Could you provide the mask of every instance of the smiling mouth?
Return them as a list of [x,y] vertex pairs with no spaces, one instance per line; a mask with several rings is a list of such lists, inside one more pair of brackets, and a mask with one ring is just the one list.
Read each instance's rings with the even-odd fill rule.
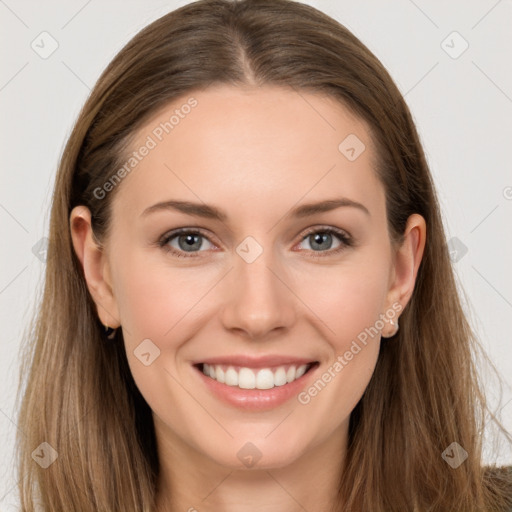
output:
[[301,365],[295,364],[279,365],[281,366],[254,369],[246,367],[228,365],[200,363],[194,366],[206,376],[222,384],[236,388],[243,389],[249,389],[266,390],[287,385],[299,379],[313,368],[319,365],[318,360],[310,363]]

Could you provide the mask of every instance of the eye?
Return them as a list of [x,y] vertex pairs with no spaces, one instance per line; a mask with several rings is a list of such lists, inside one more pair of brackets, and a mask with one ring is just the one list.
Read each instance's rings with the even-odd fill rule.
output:
[[[183,228],[164,235],[160,241],[158,242],[159,246],[179,257],[196,257],[193,253],[202,252],[200,249],[209,244],[211,247],[215,247],[208,239],[202,231]],[[207,250],[210,247],[206,247]]]
[[[199,257],[197,253],[204,252],[200,249],[210,249],[216,247],[208,238],[204,232],[199,229],[182,228],[166,234],[157,242],[160,247],[178,257]],[[308,242],[310,247],[309,251],[313,257],[322,257],[337,254],[353,244],[352,238],[345,231],[330,227],[316,227],[310,229],[303,237],[301,243]],[[332,246],[337,239],[337,244],[333,249]]]
[[[319,256],[321,257],[336,254],[353,244],[351,237],[346,232],[330,227],[320,228],[316,227],[309,230],[303,238],[302,243],[307,241],[310,246],[310,251],[321,254],[311,254],[315,257]],[[337,238],[338,244],[333,249],[332,247],[333,243]]]

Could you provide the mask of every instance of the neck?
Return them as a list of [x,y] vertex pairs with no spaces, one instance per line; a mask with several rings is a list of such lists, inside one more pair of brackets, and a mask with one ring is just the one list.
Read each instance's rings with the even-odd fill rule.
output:
[[157,497],[157,512],[211,512],[221,510],[225,512],[252,512],[256,510],[264,510],[268,512],[305,512],[322,512],[339,510],[336,505],[338,498],[338,490],[346,448],[348,422],[342,425],[342,429],[332,433],[329,438],[305,451],[300,456],[283,467],[240,469],[220,465],[203,453],[199,453],[191,446],[181,443],[177,440],[163,439],[157,434],[159,448],[160,468]]

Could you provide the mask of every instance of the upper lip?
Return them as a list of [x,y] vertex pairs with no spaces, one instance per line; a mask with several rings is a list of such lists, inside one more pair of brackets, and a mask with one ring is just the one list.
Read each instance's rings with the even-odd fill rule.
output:
[[220,365],[235,366],[251,368],[265,368],[286,365],[295,365],[300,366],[302,365],[317,362],[314,359],[300,358],[294,356],[276,355],[271,355],[255,357],[246,355],[231,355],[229,356],[220,356],[203,359],[192,364],[197,365],[201,364],[216,365]]

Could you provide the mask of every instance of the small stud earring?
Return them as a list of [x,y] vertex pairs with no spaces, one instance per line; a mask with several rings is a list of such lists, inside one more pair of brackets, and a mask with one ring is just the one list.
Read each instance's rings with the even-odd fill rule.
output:
[[383,334],[382,337],[386,338],[390,338],[396,335],[399,329],[398,318],[396,322],[391,319],[389,321],[391,325],[395,327],[395,328],[392,333],[389,334],[384,336]]
[[110,340],[114,339],[116,334],[116,329],[112,328],[107,325],[105,325],[105,333],[106,337]]

